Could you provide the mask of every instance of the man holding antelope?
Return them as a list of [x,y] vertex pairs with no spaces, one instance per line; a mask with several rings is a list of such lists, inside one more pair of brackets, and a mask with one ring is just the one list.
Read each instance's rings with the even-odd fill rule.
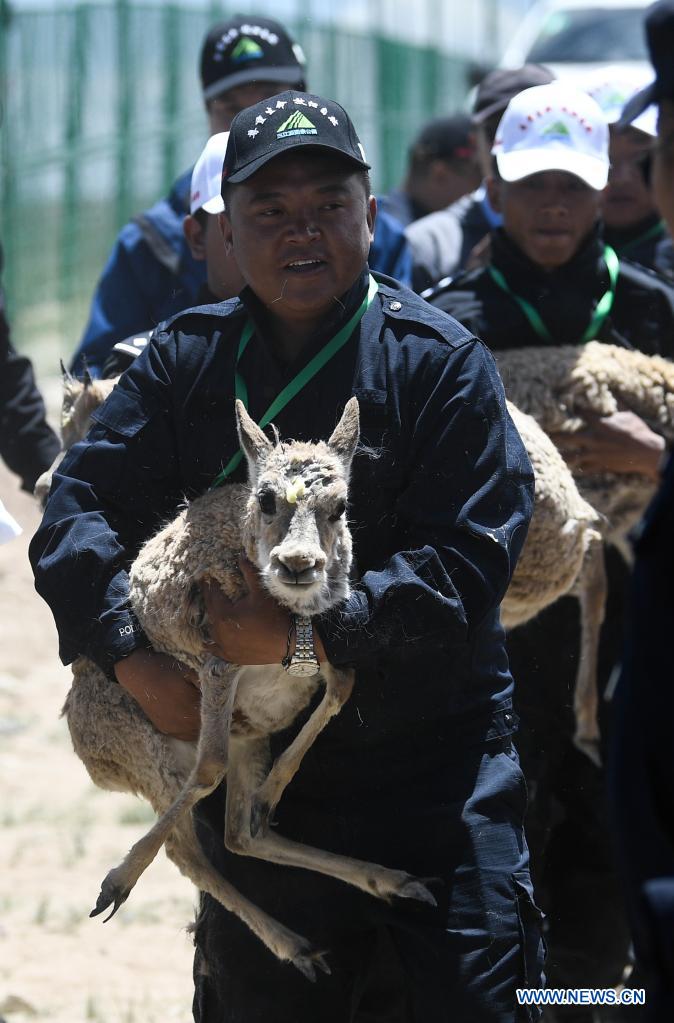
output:
[[[209,859],[232,885],[321,950],[330,969],[313,983],[281,962],[213,898],[205,896],[197,925],[194,1012],[197,1022],[344,1023],[514,1022],[521,1018],[515,988],[540,984],[542,948],[523,832],[525,790],[513,743],[512,687],[498,610],[525,537],[532,506],[532,474],[526,453],[507,413],[501,384],[488,350],[461,326],[391,280],[370,275],[366,261],[376,214],[365,155],[348,115],[338,103],[291,90],[243,111],[233,121],[223,172],[222,242],[235,256],[246,285],[239,299],[191,310],[162,326],[98,412],[91,433],[62,462],[32,552],[38,590],[54,609],[64,662],[86,655],[135,698],[159,732],[193,741],[199,732],[199,694],[187,669],[153,650],[128,602],[130,565],[142,544],[185,500],[246,479],[233,410],[238,396],[254,421],[300,441],[330,438],[350,397],[358,398],[361,437],[351,467],[347,506],[331,510],[351,523],[355,571],[349,595],[327,611],[299,621],[272,597],[249,560],[240,560],[247,595],[232,603],[215,582],[204,586],[203,598],[213,652],[232,665],[287,665],[289,687],[297,683],[294,674],[327,664],[356,672],[352,696],[311,747],[275,811],[278,834],[332,853],[406,870],[427,883],[437,903],[406,898],[379,899],[325,875],[261,860],[224,847],[224,786],[194,807],[197,834]],[[257,492],[262,517],[301,518],[307,486],[300,467],[285,489]],[[286,749],[315,706],[271,738],[274,753]],[[285,563],[284,584],[304,585],[315,567]]]

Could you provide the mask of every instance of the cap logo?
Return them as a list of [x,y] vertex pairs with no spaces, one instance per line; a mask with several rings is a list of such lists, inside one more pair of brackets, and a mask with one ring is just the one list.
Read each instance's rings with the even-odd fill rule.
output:
[[217,61],[221,61],[225,58],[225,53],[235,40],[241,36],[250,37],[256,37],[273,46],[277,45],[279,41],[278,35],[272,32],[267,28],[262,26],[246,23],[239,26],[230,28],[226,33],[224,33],[216,43],[214,49],[213,59]]
[[253,40],[247,37],[242,37],[232,51],[231,58],[234,62],[239,62],[252,59],[258,59],[264,57],[264,52],[261,46]]
[[551,124],[541,133],[542,137],[549,137],[558,139],[569,140],[571,136],[568,127],[560,119]]
[[295,110],[277,130],[276,134],[278,139],[301,135],[319,135],[315,125],[299,110]]

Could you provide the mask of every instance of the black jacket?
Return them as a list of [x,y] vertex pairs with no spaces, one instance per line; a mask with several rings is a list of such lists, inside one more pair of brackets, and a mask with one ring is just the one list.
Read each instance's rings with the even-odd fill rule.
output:
[[[523,542],[532,505],[532,475],[527,455],[506,411],[500,381],[489,351],[458,324],[391,280],[385,279],[352,339],[275,419],[282,435],[308,439],[329,436],[349,395],[360,398],[363,441],[381,451],[378,458],[357,454],[352,471],[350,510],[360,580],[346,604],[318,622],[331,663],[357,665],[360,691],[340,717],[335,732],[346,730],[355,744],[416,730],[443,731],[439,722],[464,713],[487,713],[510,697],[511,683],[497,610]],[[95,414],[95,425],[86,442],[74,446],[56,475],[44,518],[30,548],[37,589],[54,610],[64,663],[84,653],[107,669],[144,642],[127,606],[128,566],[141,544],[188,497],[204,492],[238,448],[233,415],[235,359],[238,339],[249,314],[257,328],[238,367],[248,385],[250,414],[258,420],[281,388],[350,315],[365,294],[365,274],[343,299],[346,308],[322,328],[293,367],[281,365],[266,342],[266,316],[255,296],[189,311],[165,325],[124,375],[106,403]],[[245,478],[242,464],[231,479]],[[387,715],[379,713],[385,692]]]
[[623,229],[611,228],[605,224],[603,231],[605,241],[613,247],[619,257],[652,269],[665,276],[674,277],[674,247],[664,222],[657,212],[639,223]]
[[[545,272],[531,262],[500,228],[492,235],[492,263],[504,276],[511,290],[532,304],[541,316],[555,344],[574,344],[579,342],[591,320],[597,302],[610,286],[604,256],[604,241],[594,232],[571,261],[552,272]],[[649,270],[627,261],[621,261],[614,303],[597,336],[597,340],[637,349],[650,354],[674,355],[674,286]],[[456,318],[494,350],[545,344],[534,330],[517,302],[500,288],[486,268],[468,272],[432,292],[427,300]]]
[[49,468],[60,449],[60,441],[46,422],[44,403],[36,385],[31,364],[28,358],[17,353],[11,344],[8,324],[4,312],[2,296],[0,291],[0,455],[10,469],[21,478],[23,489],[32,493],[35,482],[42,472]]

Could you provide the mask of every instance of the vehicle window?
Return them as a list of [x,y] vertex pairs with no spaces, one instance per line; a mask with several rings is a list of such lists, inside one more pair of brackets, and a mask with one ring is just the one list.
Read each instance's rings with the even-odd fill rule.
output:
[[605,8],[558,10],[549,15],[527,56],[527,61],[539,63],[570,62],[616,62],[648,59],[643,27],[644,7],[609,9]]

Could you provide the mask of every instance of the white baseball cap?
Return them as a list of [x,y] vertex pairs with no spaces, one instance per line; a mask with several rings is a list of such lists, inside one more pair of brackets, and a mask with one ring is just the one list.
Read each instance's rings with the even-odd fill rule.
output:
[[222,173],[229,132],[220,132],[210,137],[196,163],[192,172],[190,198],[190,213],[193,214],[202,207],[209,214],[216,214],[224,211],[224,203],[221,196]]
[[[600,106],[610,126],[620,120],[624,106],[638,93],[652,82],[652,69],[618,65],[601,69],[597,69],[584,80],[584,89]],[[657,136],[657,106],[651,103],[632,123],[633,127],[652,137]]]
[[516,181],[541,172],[554,170],[567,172],[578,177],[594,190],[602,190],[607,184],[609,168],[608,145],[609,134],[606,120],[599,105],[587,93],[558,81],[526,89],[511,99],[498,126],[492,152],[496,159],[499,174],[506,181]]

